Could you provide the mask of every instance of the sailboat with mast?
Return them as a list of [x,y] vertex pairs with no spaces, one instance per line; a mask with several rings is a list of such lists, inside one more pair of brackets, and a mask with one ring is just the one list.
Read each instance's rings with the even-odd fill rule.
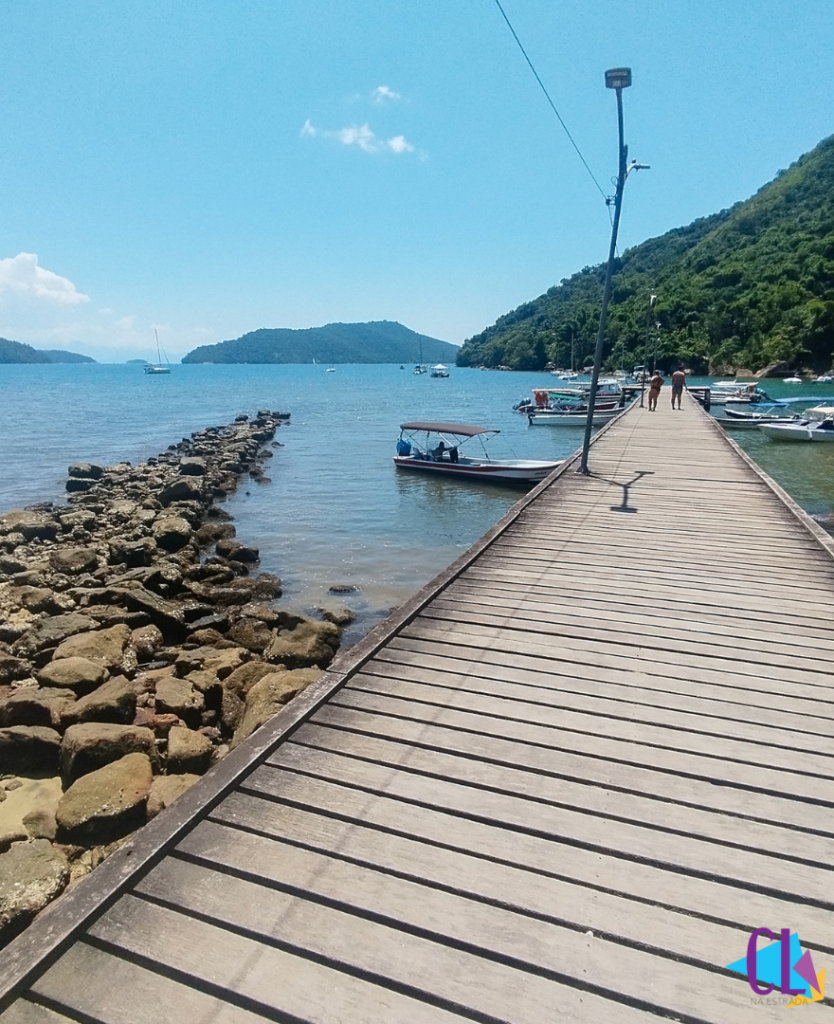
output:
[[169,374],[171,371],[169,362],[165,354],[165,362],[163,365],[162,356],[164,353],[161,354],[157,328],[154,329],[157,351],[157,364],[146,364],[144,368],[144,373],[152,375]]
[[419,362],[415,366],[413,372],[416,375],[424,374],[428,371],[423,361],[423,357],[422,336],[420,336],[419,343]]

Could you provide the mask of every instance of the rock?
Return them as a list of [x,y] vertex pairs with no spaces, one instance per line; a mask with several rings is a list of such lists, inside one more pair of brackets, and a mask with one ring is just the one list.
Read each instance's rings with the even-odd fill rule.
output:
[[109,670],[117,670],[121,667],[124,653],[131,639],[131,630],[126,624],[118,624],[109,628],[73,636],[62,642],[54,652],[53,661],[74,657],[81,657],[100,664]]
[[242,618],[228,629],[228,638],[239,645],[257,653],[263,653],[273,640],[273,633],[262,621]]
[[16,843],[6,852],[0,855],[0,945],[3,945],[27,926],[31,920],[65,889],[70,876],[67,859],[45,839],[37,839],[31,842]]
[[150,729],[132,725],[121,725],[97,722],[88,722],[70,726],[64,735],[61,745],[61,769],[65,780],[70,783],[85,775],[121,758],[128,754],[139,752],[147,755],[152,764],[158,761],[155,735]]
[[179,474],[187,476],[205,476],[207,469],[206,459],[199,457],[188,457],[180,459]]
[[158,713],[176,715],[189,725],[195,727],[199,726],[205,705],[204,696],[187,680],[169,676],[158,681],[156,688],[156,709]]
[[223,682],[223,689],[237,694],[244,698],[255,683],[268,674],[275,674],[275,666],[263,661],[250,661],[234,670]]
[[89,846],[111,842],[126,835],[144,823],[146,816],[146,805],[153,779],[151,762],[145,753],[133,753],[80,778],[62,796],[57,809],[58,838],[60,842]]
[[189,523],[178,515],[165,518],[157,519],[152,528],[152,534],[158,546],[169,553],[178,551],[188,543],[192,536],[193,531]]
[[249,619],[255,619],[269,626],[280,625],[280,619],[278,613],[273,609],[261,604],[251,603],[240,608],[240,612],[241,616]]
[[228,615],[221,613],[217,613],[204,616],[191,622],[188,627],[188,631],[192,633],[204,630],[213,630],[218,633],[229,628],[229,619]]
[[103,476],[104,471],[104,467],[97,464],[89,463],[76,463],[68,467],[68,473],[70,477],[97,480]]
[[201,547],[206,547],[222,539],[230,538],[235,536],[235,527],[230,523],[207,523],[199,527],[195,534],[195,539]]
[[199,779],[199,774],[177,774],[166,776],[159,776],[154,778],[147,804],[147,812],[148,818],[152,818],[170,805]]
[[134,541],[128,541],[121,539],[111,540],[109,544],[110,555],[109,560],[111,564],[116,565],[124,564],[129,568],[147,567],[151,565],[157,550],[156,545],[152,538],[145,537]]
[[210,628],[201,628],[193,632],[189,637],[189,641],[198,644],[202,647],[211,647],[219,650],[231,648],[237,646],[234,641],[228,640],[220,633],[216,629]]
[[171,729],[168,737],[167,770],[169,774],[188,774],[201,775],[205,773],[211,764],[213,748],[210,740],[199,732],[195,732],[189,729],[177,726]]
[[324,619],[340,627],[347,625],[354,621],[355,616],[352,610],[342,604],[338,606],[326,606],[318,609]]
[[62,720],[67,726],[81,722],[109,722],[126,724],[133,721],[136,710],[137,695],[135,686],[123,676],[116,676],[69,706],[62,715]]
[[151,620],[161,631],[164,639],[168,642],[179,642],[185,635],[182,612],[179,606],[173,602],[164,599],[140,586],[135,589],[114,588],[111,593],[116,595],[116,599],[132,610],[146,612]]
[[55,646],[72,636],[95,628],[95,622],[85,614],[73,613],[44,618],[38,622],[14,643],[13,651],[25,657]]
[[23,819],[23,824],[31,838],[40,839],[54,840],[57,832],[57,823],[55,811],[42,808],[38,808],[27,813]]
[[274,672],[264,676],[252,686],[246,698],[243,716],[232,740],[231,747],[233,749],[250,736],[253,732],[267,721],[295,696],[318,678],[320,673],[317,669],[308,668]]
[[34,539],[49,540],[54,540],[58,531],[58,524],[53,517],[48,513],[23,510],[13,510],[0,515],[0,534],[9,534],[16,533],[21,535],[26,542]]
[[201,647],[194,650],[180,652],[175,663],[176,674],[183,678],[189,673],[196,670],[204,670],[212,673],[222,680],[250,658],[250,652],[240,647],[233,647],[221,650],[211,647]]
[[0,573],[11,576],[16,574],[24,572],[27,568],[26,564],[18,559],[10,556],[0,556]]
[[89,693],[105,682],[108,676],[107,669],[99,662],[95,662],[83,657],[74,656],[52,661],[37,673],[37,679],[43,686],[55,688],[68,688],[80,696]]
[[162,634],[157,626],[150,624],[133,630],[131,640],[132,645],[136,651],[140,661],[150,661],[161,648],[164,642]]
[[290,668],[298,668],[314,665],[325,667],[334,657],[340,638],[340,631],[333,623],[300,617],[301,621],[293,629],[282,629],[271,643],[265,653],[266,660],[273,663],[280,663]]
[[149,707],[138,706],[134,718],[133,725],[151,729],[157,737],[165,737],[173,726],[181,724],[179,717],[174,714],[161,714]]
[[59,727],[63,715],[75,700],[75,694],[64,688],[44,688],[28,686],[19,689],[0,703],[0,727],[13,725]]
[[168,484],[160,491],[158,496],[161,504],[166,507],[174,502],[194,500],[201,501],[203,497],[202,486],[194,481],[199,478],[189,477],[185,478],[180,477]]
[[15,680],[27,678],[30,674],[31,667],[27,661],[6,654],[0,651],[0,685],[7,684]]
[[58,572],[69,576],[90,572],[97,568],[99,560],[97,552],[89,548],[60,548],[52,553],[50,560],[53,568]]
[[245,546],[234,540],[228,539],[222,539],[217,542],[216,549],[218,555],[225,558],[247,563],[253,563],[259,561],[259,551],[256,547]]
[[65,485],[66,491],[71,493],[84,492],[88,491],[92,486],[92,481],[84,479],[71,477],[67,480]]
[[758,378],[767,378],[776,377],[780,378],[793,374],[793,368],[789,363],[782,361],[769,364],[753,375]]
[[50,588],[22,586],[14,588],[9,591],[10,598],[24,608],[36,613],[41,612],[47,612],[51,614],[59,614],[65,611],[70,611],[74,609],[74,602],[67,596],[57,597]]
[[106,628],[120,624],[125,625],[132,630],[137,629],[149,623],[151,618],[144,612],[131,612],[119,607],[110,605],[87,605],[84,612],[95,620],[95,624]]
[[51,728],[40,726],[13,726],[0,729],[0,763],[4,771],[17,772],[37,771],[50,772],[57,771],[58,767],[61,738],[58,732]]

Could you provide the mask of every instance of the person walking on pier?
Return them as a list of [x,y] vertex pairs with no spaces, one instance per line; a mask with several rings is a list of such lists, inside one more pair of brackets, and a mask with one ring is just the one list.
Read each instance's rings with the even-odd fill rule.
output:
[[653,375],[649,383],[649,388],[648,405],[649,411],[656,411],[657,403],[660,392],[665,380],[657,369]]
[[682,369],[678,369],[672,373],[671,382],[671,403],[672,409],[681,409],[681,404],[682,392],[685,386],[685,374]]

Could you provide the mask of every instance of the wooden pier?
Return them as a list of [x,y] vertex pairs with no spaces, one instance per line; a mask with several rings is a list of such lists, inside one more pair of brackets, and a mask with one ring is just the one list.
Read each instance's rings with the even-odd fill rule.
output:
[[[1,1024],[112,1024],[302,1022],[314,1024],[438,1024],[442,1022],[634,1024],[666,1019],[690,1024],[783,1021],[785,999],[756,997],[746,978],[724,967],[744,957],[752,930],[796,931],[818,970],[834,963],[834,694],[834,546],[831,539],[750,463],[691,400],[673,413],[664,394],[656,414],[634,407],[601,433],[591,452],[592,477],[578,476],[570,464],[531,494],[461,559],[341,659],[309,689],[0,954]],[[803,1022],[833,1017],[829,997],[800,1009]]]

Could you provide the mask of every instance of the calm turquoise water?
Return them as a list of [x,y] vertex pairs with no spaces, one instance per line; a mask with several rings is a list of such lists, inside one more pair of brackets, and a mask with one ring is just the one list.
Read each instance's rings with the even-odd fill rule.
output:
[[[345,599],[359,615],[353,639],[441,570],[494,524],[520,496],[517,489],[396,474],[391,461],[400,422],[413,419],[448,420],[499,428],[503,433],[489,446],[494,455],[552,459],[567,457],[581,442],[581,429],[531,427],[511,407],[533,387],[554,382],[543,374],[487,372],[452,368],[450,379],[435,379],[393,366],[339,366],[334,374],[322,366],[175,366],[169,376],[147,377],[134,365],[0,366],[0,510],[62,497],[67,465],[74,461],[140,461],[195,430],[262,407],[292,411],[292,424],[281,429],[269,472],[271,484],[247,486],[227,503],[241,537],[261,547],[262,567],[283,577],[286,602],[308,610],[328,601],[327,590],[331,584],[353,584],[360,589]],[[834,506],[834,452],[827,446],[787,446],[739,432],[736,439],[802,504],[814,513],[828,514]],[[773,395],[834,395],[833,386],[768,384]]]

